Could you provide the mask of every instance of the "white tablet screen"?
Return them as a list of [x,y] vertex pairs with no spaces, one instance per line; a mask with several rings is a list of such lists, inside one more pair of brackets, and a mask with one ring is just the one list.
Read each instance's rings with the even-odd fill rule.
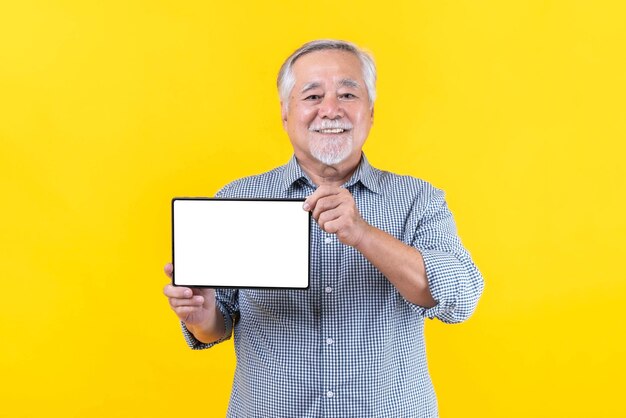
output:
[[204,198],[174,198],[172,202],[172,210],[174,285],[187,286],[262,288],[309,288],[309,224],[310,214],[302,209],[303,200],[240,200]]

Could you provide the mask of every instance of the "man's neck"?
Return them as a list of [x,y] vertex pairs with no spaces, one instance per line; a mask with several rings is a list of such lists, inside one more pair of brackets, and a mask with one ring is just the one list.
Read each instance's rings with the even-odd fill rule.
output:
[[313,159],[313,161],[304,159],[302,160],[298,159],[298,162],[303,170],[315,185],[319,186],[323,185],[340,186],[346,183],[351,177],[356,170],[362,157],[359,154],[356,158],[350,157],[346,160],[336,165],[329,166]]

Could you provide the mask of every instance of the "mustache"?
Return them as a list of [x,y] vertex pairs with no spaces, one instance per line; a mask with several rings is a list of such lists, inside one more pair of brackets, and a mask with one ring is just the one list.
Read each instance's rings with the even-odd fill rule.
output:
[[350,130],[354,127],[349,122],[340,120],[322,120],[322,121],[314,124],[309,127],[309,131],[317,131],[325,129],[337,129]]

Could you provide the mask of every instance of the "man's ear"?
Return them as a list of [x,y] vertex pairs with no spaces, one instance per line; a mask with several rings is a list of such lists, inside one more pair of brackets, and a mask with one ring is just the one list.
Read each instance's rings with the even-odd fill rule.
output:
[[287,113],[288,115],[286,104],[282,101],[280,102],[281,110],[281,115],[283,127],[286,131],[287,129]]
[[371,120],[372,125],[374,121],[374,106],[372,106],[371,109],[371,114],[370,116]]

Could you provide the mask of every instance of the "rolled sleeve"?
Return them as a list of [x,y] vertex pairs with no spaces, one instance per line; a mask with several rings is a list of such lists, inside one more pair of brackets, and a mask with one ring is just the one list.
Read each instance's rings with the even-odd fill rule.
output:
[[469,258],[463,261],[450,254],[434,250],[422,251],[430,292],[434,299],[438,302],[436,306],[423,311],[424,316],[430,318],[437,318],[446,323],[457,323],[468,319],[474,311],[483,288],[483,279]]
[[422,255],[430,292],[437,303],[433,308],[416,307],[424,317],[437,318],[446,323],[457,323],[468,319],[474,311],[484,287],[484,282],[482,276],[473,262],[468,252],[463,246],[457,234],[456,226],[444,198],[444,193],[440,190],[432,188],[428,194],[428,203],[419,217],[412,244]]

